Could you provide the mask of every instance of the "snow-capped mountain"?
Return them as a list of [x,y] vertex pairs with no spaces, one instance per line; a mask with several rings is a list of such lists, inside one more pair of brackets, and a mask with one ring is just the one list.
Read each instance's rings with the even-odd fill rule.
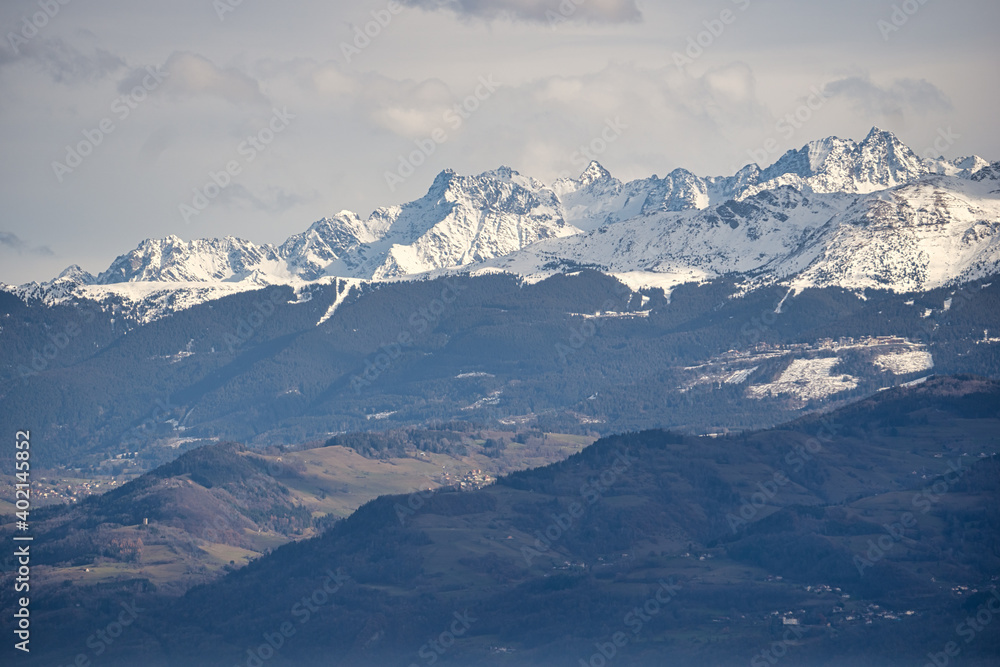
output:
[[852,289],[872,288],[899,291],[921,291],[1000,273],[1000,200],[997,179],[990,166],[981,172],[992,177],[975,180],[933,175],[885,190],[861,195],[807,192],[787,184],[702,210],[644,215],[558,242],[543,242],[475,268],[476,271],[506,271],[535,278],[584,266],[617,275],[629,284],[667,286],[737,273],[757,282],[787,281],[792,287],[837,286]]
[[552,186],[560,197],[568,221],[588,232],[604,224],[659,212],[675,212],[724,204],[728,200],[741,200],[758,193],[788,185],[805,192],[864,194],[904,184],[930,174],[941,174],[966,179],[990,163],[976,156],[952,160],[920,158],[889,132],[874,128],[861,143],[834,137],[812,142],[797,151],[789,151],[766,169],[754,164],[748,165],[732,176],[702,178],[684,169],[676,169],[662,179],[656,176],[623,184],[596,162],[588,166],[579,179],[561,179]]
[[313,224],[307,232],[289,238],[278,251],[289,273],[307,281],[333,275],[377,280],[407,276],[437,269],[459,267],[478,261],[508,254],[542,239],[576,234],[581,231],[564,222],[558,197],[541,183],[503,167],[497,170],[472,177],[462,177],[451,171],[441,172],[424,198],[404,205],[377,209],[366,221],[349,211]]
[[384,219],[374,215],[366,221],[361,219],[355,212],[344,211],[331,218],[325,218],[312,224],[306,232],[292,236],[283,243],[278,250],[278,254],[286,263],[289,271],[305,280],[315,280],[328,274],[328,268],[339,260],[377,241],[385,233]]
[[523,176],[506,167],[472,177],[462,177],[449,170],[441,173],[423,198],[402,206],[379,209],[371,217],[382,221],[383,236],[343,259],[344,273],[357,278],[383,279],[404,277],[436,269],[459,267],[508,254],[543,239],[571,236],[580,233],[579,229],[565,222],[560,201],[554,191],[535,179]]
[[867,193],[907,183],[930,172],[929,166],[911,150],[890,133],[874,128],[860,144],[834,137],[811,143],[797,151],[789,151],[774,164],[761,172],[757,185],[747,190],[745,194],[751,194],[774,185],[786,184],[807,187],[815,192]]
[[96,277],[73,266],[51,282],[9,288],[23,297],[55,302],[74,298],[121,299],[146,312],[143,320],[208,299],[273,284],[300,286],[337,277],[376,281],[458,272],[508,271],[533,279],[583,266],[617,274],[632,283],[664,286],[731,273],[744,274],[750,283],[782,281],[794,286],[831,285],[860,289],[874,287],[905,291],[920,290],[1000,272],[1000,165],[975,156],[953,160],[921,158],[889,132],[875,128],[860,142],[830,137],[788,152],[770,166],[748,165],[732,176],[702,178],[684,169],[624,183],[595,161],[576,179],[562,178],[550,186],[505,167],[475,176],[461,176],[449,170],[439,174],[424,197],[410,203],[377,209],[366,219],[348,210],[318,221],[277,247],[234,238],[184,241],[176,237],[145,241]]
[[71,265],[52,280],[41,284],[34,282],[17,287],[4,286],[0,283],[0,288],[15,292],[22,298],[28,300],[45,300],[51,302],[60,302],[72,298],[79,289],[84,286],[92,285],[97,281],[94,276],[77,265]]
[[833,284],[851,288],[876,288],[900,291],[920,291],[956,283],[966,282],[996,274],[1000,268],[1000,198],[996,198],[998,183],[995,176],[971,182],[937,175],[863,197],[825,226],[820,236],[809,245],[816,258],[791,281],[794,286]]
[[108,269],[96,278],[95,283],[105,285],[120,283],[149,282],[168,283],[195,282],[239,282],[253,279],[258,272],[269,269],[272,274],[281,269],[282,261],[276,249],[270,245],[259,246],[251,242],[232,237],[185,242],[174,235],[162,240],[145,240],[136,249],[117,258]]
[[550,273],[584,267],[621,275],[630,282],[642,276],[644,283],[665,286],[704,279],[727,273],[753,273],[787,258],[807,244],[811,236],[850,204],[847,196],[826,197],[803,193],[789,186],[783,186],[771,191],[765,191],[743,201],[732,200],[706,209],[677,212],[656,211],[614,224],[605,225],[592,232],[556,242],[543,242],[519,252],[485,263],[481,270],[502,270],[531,277],[541,277]]

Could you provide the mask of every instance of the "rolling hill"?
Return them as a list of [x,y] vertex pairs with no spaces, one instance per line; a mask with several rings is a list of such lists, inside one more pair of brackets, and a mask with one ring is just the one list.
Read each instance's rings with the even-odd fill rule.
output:
[[[193,589],[177,601],[138,597],[144,612],[101,661],[124,665],[141,651],[145,664],[252,664],[254,655],[276,665],[401,665],[416,664],[577,666],[615,659],[629,665],[735,665],[787,655],[800,665],[899,665],[916,663],[956,641],[966,665],[992,665],[1000,651],[995,632],[962,630],[963,619],[989,606],[1000,561],[997,458],[1000,385],[973,377],[938,377],[912,386],[893,389],[825,415],[812,416],[776,429],[710,439],[653,431],[607,437],[562,463],[505,476],[494,485],[472,492],[439,491],[422,497],[392,496],[375,499],[318,537],[285,546],[213,584]],[[133,593],[118,593],[66,617],[62,655],[71,655],[108,609]]]

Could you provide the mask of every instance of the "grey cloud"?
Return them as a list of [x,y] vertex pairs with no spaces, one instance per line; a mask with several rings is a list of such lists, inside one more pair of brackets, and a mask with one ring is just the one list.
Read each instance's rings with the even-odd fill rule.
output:
[[[126,66],[125,60],[105,49],[95,48],[86,51],[58,38],[44,38],[38,37],[20,48],[23,56],[36,64],[57,83],[91,83],[103,79]],[[19,58],[8,52],[0,55],[0,66],[11,64]]]
[[[712,168],[706,156],[723,154],[734,145],[749,145],[754,132],[771,122],[771,115],[758,97],[753,70],[742,62],[712,69],[699,78],[678,74],[675,67],[648,68],[622,62],[589,74],[540,77],[530,82],[508,85],[480,106],[458,132],[454,131],[437,116],[435,120],[447,130],[448,141],[430,158],[420,177],[411,178],[403,198],[417,195],[437,170],[449,167],[466,174],[504,164],[547,182],[562,174],[578,175],[589,161],[581,147],[600,146],[599,159],[617,175],[629,178],[664,172],[681,165],[702,174]],[[380,159],[387,167],[412,148],[414,143],[400,138]],[[427,118],[434,120],[433,108],[436,98],[430,97]],[[612,142],[602,140],[612,128],[616,128]]]
[[[177,95],[192,96],[210,96],[222,98],[236,105],[255,104],[270,105],[267,97],[262,93],[257,80],[235,68],[220,68],[203,56],[188,52],[175,52],[167,60],[163,68],[169,74],[163,89]],[[149,73],[144,69],[137,69],[129,74],[121,83],[120,88],[123,92],[132,88]]]
[[0,68],[8,64],[15,62],[17,59],[17,55],[16,55],[6,47],[0,46]]
[[[1000,6],[995,0],[963,0],[961,11],[929,3],[886,45],[874,23],[890,10],[857,0],[839,4],[778,0],[732,3],[570,0],[562,6],[575,8],[559,31],[550,31],[550,12],[561,19],[560,0],[399,0],[408,8],[347,64],[338,45],[387,7],[386,0],[358,3],[306,2],[299,13],[277,3],[244,3],[221,23],[207,0],[176,3],[70,3],[46,31],[15,52],[0,36],[0,142],[7,158],[0,186],[8,222],[0,229],[22,235],[29,248],[56,239],[98,270],[141,238],[178,234],[236,235],[273,242],[300,231],[313,219],[347,208],[363,212],[422,196],[441,168],[474,174],[504,164],[548,182],[564,170],[577,176],[587,161],[578,150],[598,140],[610,119],[629,126],[597,158],[616,176],[625,180],[685,167],[699,174],[731,174],[771,139],[779,143],[770,160],[786,150],[829,135],[861,139],[874,124],[895,132],[916,149],[933,142],[938,127],[954,126],[963,136],[945,154],[1000,156],[1000,132],[993,116],[1000,102],[1000,87],[995,86],[995,32]],[[207,227],[185,226],[176,209],[212,171],[239,157],[236,146],[269,116],[272,104],[297,114],[296,126],[241,175],[198,220]],[[148,103],[115,130],[67,185],[52,177],[52,163],[108,114],[116,86],[136,83],[134,70],[154,63],[172,74]],[[6,282],[48,278],[61,262],[17,249],[8,236],[0,244],[0,275]],[[671,56],[728,6],[739,16],[694,65],[679,71]],[[441,126],[449,137],[400,190],[390,194],[382,177]],[[442,114],[475,89],[477,76],[493,73],[504,86],[456,130]],[[804,103],[812,88],[831,80],[829,101],[786,141],[775,122]],[[65,85],[42,70],[42,57],[61,79],[102,68],[99,47],[128,62],[103,79]],[[31,0],[0,3],[0,24],[16,29]],[[83,65],[67,50],[27,54],[57,36],[83,52]],[[298,194],[309,201],[281,212]],[[96,222],[81,226],[81,210]],[[104,57],[106,71],[120,59]],[[14,225],[13,220],[31,220],[33,227]]]
[[53,256],[54,252],[46,246],[36,247],[32,247],[13,233],[0,231],[0,248],[12,250],[19,254],[29,254],[49,256]]
[[446,10],[467,18],[479,18],[489,20],[504,18],[545,23],[553,25],[567,21],[576,21],[610,23],[636,22],[642,20],[642,14],[634,0],[412,0],[404,0],[402,4],[426,10]]
[[180,134],[176,126],[168,125],[156,129],[145,141],[139,151],[140,157],[145,163],[150,164],[155,163],[161,155],[173,146]]
[[235,183],[224,190],[218,200],[220,204],[240,204],[255,210],[270,214],[278,214],[291,209],[303,203],[307,202],[309,198],[290,192],[283,188],[274,186],[267,187],[260,197],[255,194],[241,184]]
[[359,111],[373,126],[413,139],[424,137],[443,124],[444,113],[458,101],[459,95],[439,80],[430,80],[418,83],[407,81],[396,81],[383,77],[369,76],[362,80],[361,93],[356,96],[355,103]]
[[863,113],[870,117],[876,115],[901,120],[908,113],[924,114],[951,111],[952,104],[946,95],[933,84],[923,79],[898,79],[886,86],[881,86],[875,83],[867,76],[853,76],[834,81],[826,85],[826,93],[832,97],[841,97],[851,102]]

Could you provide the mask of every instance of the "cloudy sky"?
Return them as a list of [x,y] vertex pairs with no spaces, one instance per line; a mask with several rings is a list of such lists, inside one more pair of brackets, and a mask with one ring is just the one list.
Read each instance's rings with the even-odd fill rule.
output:
[[993,0],[844,0],[829,3],[794,0],[419,0],[346,2],[237,0],[90,0],[5,0],[0,7],[0,144],[4,153],[0,168],[0,281],[12,283],[49,279],[74,262],[95,273],[145,238],[235,236],[276,244],[320,218],[348,209],[363,213],[420,197],[443,168],[474,174],[504,165],[547,182],[584,168],[583,145],[622,180],[666,173],[680,165],[702,175],[725,175],[752,161],[771,163],[785,150],[831,135],[861,140],[874,125],[891,130],[920,154],[970,155],[1000,160],[998,41],[1000,4]]

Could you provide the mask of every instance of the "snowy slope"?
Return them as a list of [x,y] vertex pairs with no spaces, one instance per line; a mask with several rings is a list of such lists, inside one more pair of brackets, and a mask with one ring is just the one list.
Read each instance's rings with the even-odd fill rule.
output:
[[238,282],[252,277],[256,272],[277,273],[282,263],[275,248],[269,245],[259,246],[251,242],[231,237],[186,242],[174,235],[161,240],[147,240],[141,243],[138,248],[116,259],[108,269],[97,277],[96,284],[106,284],[134,282]]
[[551,187],[506,167],[474,176],[460,176],[449,170],[438,175],[425,196],[410,203],[377,209],[366,219],[348,210],[316,222],[278,247],[231,237],[190,241],[173,237],[144,241],[96,277],[73,266],[51,282],[0,288],[50,303],[80,298],[126,302],[145,321],[219,296],[275,284],[300,286],[337,277],[380,281],[452,273],[510,272],[533,279],[586,266],[615,274],[631,285],[669,286],[731,273],[743,274],[752,284],[782,281],[794,286],[835,285],[857,289],[876,287],[905,291],[926,289],[1000,272],[1000,165],[975,156],[953,160],[920,158],[892,134],[875,127],[861,142],[829,137],[785,154],[770,166],[748,165],[732,176],[703,178],[683,169],[624,183],[593,161],[577,179],[559,179]]
[[972,181],[933,175],[915,182],[862,198],[832,222],[823,238],[812,245],[822,250],[816,259],[791,282],[794,286],[833,285],[850,288],[878,288],[899,291],[919,291],[989,276],[1000,271],[1000,198],[996,197],[997,180]]
[[457,267],[508,254],[543,239],[570,236],[581,231],[564,221],[559,200],[555,192],[541,183],[505,167],[471,177],[462,177],[449,170],[438,176],[427,195],[412,203],[376,211],[372,217],[385,220],[385,234],[344,262],[353,277],[377,279],[396,278],[442,268]]
[[1000,273],[1000,199],[996,177],[974,180],[932,175],[904,185],[864,195],[803,192],[791,186],[783,186],[703,210],[644,215],[565,240],[543,242],[516,253],[474,266],[473,272],[505,271],[537,279],[562,271],[587,267],[613,274],[626,274],[630,283],[662,287],[736,272],[765,282],[786,281],[795,287],[836,286],[853,289],[875,288],[899,291],[920,291]]
[[865,194],[911,182],[930,174],[938,174],[967,178],[989,164],[981,158],[973,156],[952,161],[920,158],[890,132],[875,127],[861,143],[834,137],[812,142],[797,151],[790,151],[766,168],[750,164],[732,176],[708,178],[699,177],[684,169],[676,169],[662,179],[656,176],[623,184],[596,162],[591,163],[579,179],[560,179],[553,186],[563,205],[567,221],[588,232],[606,224],[634,218],[642,214],[702,209],[734,199],[738,201],[762,192],[789,185],[805,192]]
[[579,229],[590,231],[604,225],[659,211],[677,211],[706,208],[710,203],[710,181],[703,179],[684,169],[676,169],[662,179],[655,176],[625,184],[611,176],[609,172],[597,162],[592,162],[578,179],[561,179],[554,184],[553,189],[559,196],[566,220]]
[[383,220],[374,216],[364,221],[355,212],[344,211],[331,218],[325,218],[314,223],[307,231],[289,238],[280,247],[278,252],[286,263],[287,271],[305,280],[314,280],[327,275],[331,275],[331,269],[360,249],[377,241],[387,231]]
[[615,274],[648,274],[646,282],[660,287],[718,276],[727,273],[753,273],[772,266],[784,276],[798,264],[799,270],[807,267],[812,257],[795,259],[796,254],[810,238],[850,205],[852,200],[849,196],[804,194],[786,185],[773,191],[765,191],[740,202],[734,200],[703,210],[652,213],[600,228],[590,233],[563,240],[543,242],[508,256],[483,263],[476,271],[502,270],[538,279],[556,272],[585,267]]

